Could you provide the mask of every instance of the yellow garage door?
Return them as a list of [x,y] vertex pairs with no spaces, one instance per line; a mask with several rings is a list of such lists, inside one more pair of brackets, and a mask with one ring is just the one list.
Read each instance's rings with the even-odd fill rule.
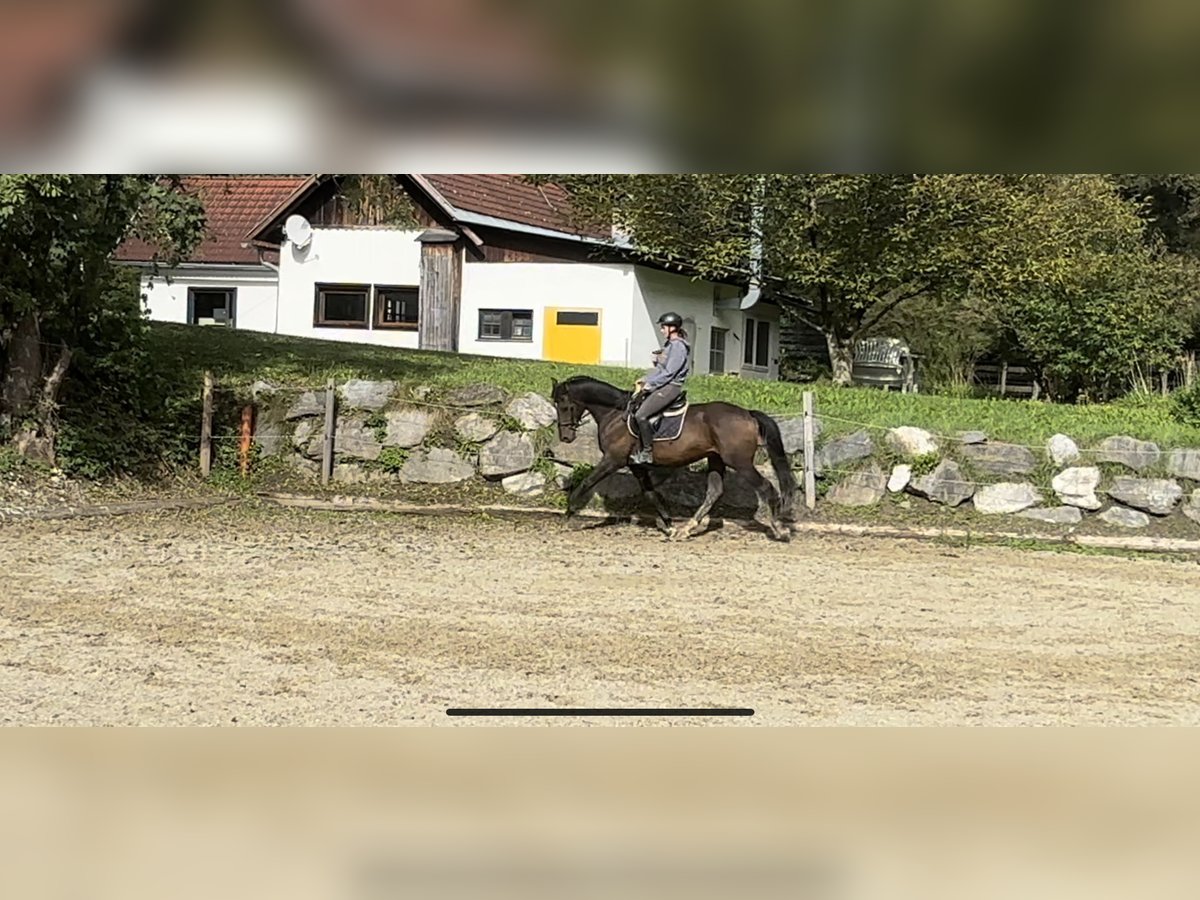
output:
[[600,362],[601,340],[600,311],[595,309],[545,308],[543,357],[548,360],[582,364],[596,364]]

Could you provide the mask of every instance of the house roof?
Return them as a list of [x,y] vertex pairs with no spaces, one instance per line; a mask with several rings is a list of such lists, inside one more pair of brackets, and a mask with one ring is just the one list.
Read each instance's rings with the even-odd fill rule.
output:
[[[569,194],[554,183],[536,186],[525,181],[521,174],[453,174],[421,175],[396,175],[415,196],[424,196],[426,205],[432,203],[441,213],[440,217],[468,232],[470,226],[484,226],[500,229],[524,230],[530,228],[540,229],[548,237],[605,242],[611,237],[603,231],[578,226],[572,222]],[[276,244],[280,238],[278,229],[286,215],[299,209],[311,194],[333,176],[317,175],[300,182],[288,197],[260,218],[243,238],[261,245]]]
[[[254,247],[243,247],[249,232],[267,216],[288,202],[310,180],[304,176],[186,176],[183,180],[185,190],[198,193],[204,203],[207,221],[205,238],[187,259],[191,262],[238,264],[253,264],[260,261]],[[153,260],[156,252],[154,247],[141,240],[131,239],[122,244],[116,255],[119,260],[135,262]]]
[[573,221],[569,194],[556,184],[532,185],[521,176],[509,174],[440,174],[421,176],[456,210],[492,217],[507,222],[547,229],[571,235],[603,239],[610,236],[601,231],[578,227]]

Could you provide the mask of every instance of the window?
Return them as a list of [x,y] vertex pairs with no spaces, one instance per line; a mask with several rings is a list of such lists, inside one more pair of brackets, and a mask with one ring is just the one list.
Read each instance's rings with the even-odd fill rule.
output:
[[770,322],[746,317],[743,338],[744,349],[743,364],[765,369],[769,367],[770,345]]
[[709,362],[709,372],[715,374],[723,373],[725,369],[725,343],[728,329],[713,327],[711,331]]
[[418,323],[419,307],[419,292],[417,287],[393,287],[377,286],[375,290],[375,326],[382,328],[415,329]]
[[479,340],[532,341],[532,310],[516,310],[484,309],[479,312]]
[[564,325],[574,325],[597,326],[599,323],[599,313],[595,312],[563,311],[556,312],[556,324],[561,326]]
[[370,288],[366,285],[327,285],[317,284],[314,315],[314,326],[330,327],[367,328],[369,323],[368,312]]
[[188,295],[188,324],[234,326],[234,319],[236,296],[236,289],[205,289],[189,288]]

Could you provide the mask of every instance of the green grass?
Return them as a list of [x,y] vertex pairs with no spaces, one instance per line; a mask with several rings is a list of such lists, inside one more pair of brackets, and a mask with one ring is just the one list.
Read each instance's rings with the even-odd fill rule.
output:
[[[223,388],[240,392],[259,379],[283,389],[322,388],[330,376],[339,383],[349,378],[392,379],[404,389],[428,384],[437,396],[455,387],[482,382],[495,384],[513,393],[549,393],[552,381],[583,373],[623,387],[630,385],[645,369],[577,365],[429,352],[221,329],[154,323],[151,344],[159,368],[180,392],[196,394],[204,369],[211,369]],[[895,394],[867,388],[844,388],[827,383],[805,384],[762,381],[721,376],[695,376],[689,383],[689,397],[695,402],[721,400],[783,416],[802,414],[804,391],[813,390],[826,437],[869,427],[877,439],[884,429],[908,424],[951,437],[964,430],[983,430],[993,439],[1041,447],[1052,434],[1062,431],[1085,448],[1110,435],[1124,434],[1158,443],[1163,448],[1200,446],[1200,429],[1173,419],[1169,398],[1139,396],[1106,405],[1075,406],[1011,399]]]

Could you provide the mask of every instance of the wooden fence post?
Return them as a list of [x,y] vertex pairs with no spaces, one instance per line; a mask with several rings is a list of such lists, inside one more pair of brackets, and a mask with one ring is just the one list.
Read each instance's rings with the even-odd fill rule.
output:
[[246,405],[242,411],[239,446],[240,468],[242,479],[246,478],[248,474],[250,451],[252,442],[253,420],[253,405]]
[[334,381],[331,377],[327,382],[325,397],[325,423],[322,464],[322,485],[327,485],[331,479],[333,463],[335,416],[335,392]]
[[1005,396],[1007,392],[1007,384],[1008,362],[1003,360],[1000,375],[999,386],[998,391],[1001,396]]
[[211,371],[206,370],[204,374],[202,394],[202,417],[200,439],[200,454],[199,463],[202,476],[206,477],[211,473],[212,453],[213,382],[213,377]]
[[804,413],[803,438],[804,446],[804,484],[806,509],[812,510],[815,506],[815,449],[813,393],[807,390],[803,395]]

